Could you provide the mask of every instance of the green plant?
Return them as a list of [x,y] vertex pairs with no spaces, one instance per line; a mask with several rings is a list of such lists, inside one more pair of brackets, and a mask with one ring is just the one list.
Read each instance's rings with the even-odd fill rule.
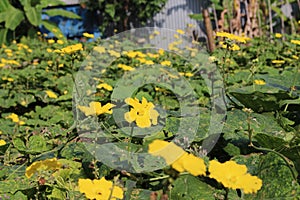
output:
[[120,32],[130,29],[130,23],[137,24],[145,24],[149,20],[157,13],[160,11],[167,1],[168,0],[110,0],[106,1],[102,0],[97,1],[91,0],[80,0],[80,2],[86,5],[88,9],[100,11],[99,19],[101,22],[100,28],[102,32],[105,32],[108,36],[113,34],[115,32],[113,31]]
[[57,37],[63,37],[63,35],[55,23],[53,23],[48,20],[42,20],[42,12],[50,16],[55,16],[59,15],[70,18],[80,19],[81,17],[71,12],[60,9],[42,10],[50,6],[57,6],[64,5],[64,2],[57,0],[50,0],[46,1],[40,0],[35,1],[33,0],[22,0],[12,1],[12,3],[8,0],[2,0],[0,3],[0,44],[4,43],[11,39],[25,35],[30,34],[30,30],[31,31],[42,25],[47,29],[51,31],[56,30],[54,33]]

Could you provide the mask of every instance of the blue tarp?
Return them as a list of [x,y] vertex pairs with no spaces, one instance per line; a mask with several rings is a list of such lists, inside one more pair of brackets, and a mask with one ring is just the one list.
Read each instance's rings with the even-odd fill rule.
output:
[[[94,34],[95,38],[101,37],[101,34],[99,30],[99,27],[96,20],[96,15],[90,11],[81,7],[80,5],[72,5],[70,6],[58,7],[59,9],[63,9],[74,13],[78,15],[83,19],[80,20],[76,19],[72,19],[60,16],[55,16],[51,17],[45,14],[42,14],[42,19],[46,19],[57,24],[60,29],[64,35],[68,38],[80,38],[84,32],[90,33]],[[53,38],[55,37],[53,33],[46,29],[45,27],[41,26],[40,29],[42,33],[46,33],[48,35],[47,38]],[[44,10],[47,10],[52,8],[48,8]]]

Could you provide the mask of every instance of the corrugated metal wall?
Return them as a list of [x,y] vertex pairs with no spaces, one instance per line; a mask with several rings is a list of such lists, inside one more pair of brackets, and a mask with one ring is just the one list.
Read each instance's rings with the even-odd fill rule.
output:
[[194,20],[189,17],[189,14],[198,14],[202,12],[201,9],[201,0],[168,0],[165,6],[161,12],[157,14],[156,15],[149,23],[148,26],[152,26],[156,27],[174,29],[174,30],[181,29],[185,30],[186,29],[188,24],[190,24],[194,25],[194,29],[195,29],[199,37],[206,37],[204,33],[204,27],[203,22],[201,22]]

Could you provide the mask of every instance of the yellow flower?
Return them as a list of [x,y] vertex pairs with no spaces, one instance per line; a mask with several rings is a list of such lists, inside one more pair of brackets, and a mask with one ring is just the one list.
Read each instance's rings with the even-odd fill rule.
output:
[[178,73],[183,76],[190,77],[194,76],[194,74],[190,72],[185,72],[187,73],[181,72]]
[[300,45],[300,40],[291,40],[290,42],[294,44]]
[[292,55],[292,58],[298,60],[300,58],[298,56],[294,55]]
[[257,85],[265,85],[267,83],[263,80],[254,80],[254,83]]
[[53,50],[49,48],[46,49],[48,53],[54,52],[53,51]]
[[103,88],[109,91],[112,91],[113,90],[112,86],[109,85],[105,83],[101,83],[103,84],[100,84],[96,87],[100,89]]
[[51,44],[55,43],[55,40],[51,39],[50,40],[49,38],[48,43]]
[[6,143],[6,141],[1,139],[0,142],[0,146],[4,146]]
[[177,48],[175,43],[173,43],[175,42],[171,43],[168,45],[168,49],[172,51],[179,51],[179,48]]
[[17,114],[13,113],[11,114],[5,118],[8,118],[12,120],[12,121],[19,124],[19,125],[23,125],[26,123],[23,121],[19,120],[19,116]]
[[209,173],[210,173],[209,177],[214,179],[223,184],[225,187],[233,189],[240,189],[244,190],[245,193],[254,193],[258,191],[261,187],[262,186],[262,182],[259,178],[255,176],[251,176],[251,175],[247,173],[247,167],[244,165],[237,164],[236,162],[232,161],[228,161],[224,163],[220,163],[215,160],[211,160],[209,166]]
[[159,54],[157,54],[147,53],[147,57],[148,56],[151,58],[158,58],[159,56]]
[[79,190],[80,192],[85,194],[85,195],[88,199],[105,200],[110,200],[123,199],[123,191],[121,187],[113,185],[113,182],[106,180],[103,176],[100,180],[80,179],[78,181]]
[[85,106],[80,106],[79,104],[78,108],[87,116],[98,115],[106,113],[111,114],[112,114],[113,111],[111,109],[116,105],[109,103],[103,106],[102,107],[100,102],[90,102],[89,105],[89,107]]
[[64,41],[62,40],[57,40],[57,43],[60,44],[64,44]]
[[178,34],[174,34],[174,38],[179,39],[179,35]]
[[160,34],[160,32],[156,30],[153,32],[153,34],[158,35]]
[[245,175],[238,177],[236,184],[242,189],[245,194],[249,194],[256,193],[262,186],[262,180],[257,177],[258,176],[253,176],[249,174],[245,174]]
[[147,60],[146,59],[145,64],[150,65],[154,64],[155,63],[151,60]]
[[126,53],[127,56],[131,58],[134,58],[138,55],[137,52],[133,51],[130,51]]
[[276,33],[275,36],[277,38],[282,38],[282,34],[278,33]]
[[135,70],[133,67],[123,64],[118,64],[118,67],[126,71],[130,71]]
[[230,39],[230,40],[234,40],[242,43],[246,43],[249,39],[250,41],[250,38],[242,36],[239,36],[225,32],[218,32],[217,31],[216,36],[220,37],[224,37]]
[[116,57],[120,57],[120,53],[117,52],[113,50],[108,50],[108,53],[112,56]]
[[163,49],[159,49],[158,51],[159,55],[164,55],[164,50]]
[[272,60],[272,63],[275,64],[284,64],[286,62],[283,60]]
[[45,91],[48,97],[50,98],[54,98],[55,99],[59,97],[53,92],[49,90],[48,90],[46,91]]
[[219,182],[222,183],[225,187],[235,189],[239,188],[238,187],[238,185],[236,183],[238,177],[246,174],[247,172],[247,167],[244,165],[240,165],[233,161],[228,161],[224,163],[219,163],[218,161],[214,160],[213,160],[209,162],[209,173],[210,173],[209,177],[215,179]]
[[[185,154],[187,154],[183,149],[172,142],[169,142],[161,140],[154,140],[153,142],[149,144],[148,149],[148,153],[154,156],[159,156],[163,157],[168,165],[171,165]],[[180,172],[182,171],[176,170]]]
[[124,115],[126,121],[128,121],[130,123],[134,121],[135,121],[137,126],[141,128],[151,127],[151,124],[156,125],[157,123],[157,119],[159,115],[159,114],[155,109],[154,111],[154,107],[153,103],[149,102],[148,102],[143,96],[141,104],[137,98],[133,99],[134,98],[127,98],[125,101],[127,104],[132,106],[131,110]]
[[9,78],[3,77],[2,80],[6,80],[10,82],[13,82],[15,80],[13,78]]
[[95,47],[94,46],[94,50],[98,52],[99,53],[105,53],[106,49],[105,51],[105,47],[99,46]]
[[172,168],[179,172],[184,172],[186,171],[190,173],[195,176],[204,175],[206,174],[206,166],[203,159],[200,158],[186,152],[183,149],[172,142],[168,142],[161,140],[154,140],[153,142],[149,144],[148,151],[151,155],[158,156],[160,156],[164,158],[167,164],[172,166]]
[[204,175],[206,174],[206,166],[203,159],[200,158],[195,156],[192,154],[185,153],[184,155],[177,160],[172,164],[172,168],[180,172],[182,172],[186,171],[195,176]]
[[233,51],[237,51],[241,49],[240,48],[237,44],[233,44],[230,46],[229,47],[226,43],[225,45],[223,41],[222,41],[218,44],[220,44],[222,48],[228,49]]
[[160,63],[160,64],[164,66],[170,66],[171,64],[171,62],[167,60],[163,61]]
[[138,57],[143,58],[145,58],[147,55],[139,51],[136,52],[136,53]]
[[183,30],[179,29],[177,29],[176,32],[182,35],[185,33]]
[[12,53],[12,50],[10,49],[5,49],[4,52],[7,53]]
[[60,169],[62,165],[61,164],[56,158],[51,158],[53,159],[47,159],[42,161],[38,161],[33,163],[28,167],[26,169],[25,175],[28,179],[29,178],[35,173],[38,171],[44,171]]
[[83,48],[83,47],[81,43],[79,43],[77,44],[71,45],[63,48],[60,50],[55,50],[54,52],[60,53],[64,53],[71,54],[84,49]]
[[89,38],[94,38],[94,35],[93,34],[85,33],[87,32],[83,33],[83,36]]
[[6,64],[12,65],[16,65],[20,66],[20,63],[14,60],[9,60],[2,58],[1,59],[1,63]]
[[54,61],[47,61],[48,66],[52,66],[53,62]]

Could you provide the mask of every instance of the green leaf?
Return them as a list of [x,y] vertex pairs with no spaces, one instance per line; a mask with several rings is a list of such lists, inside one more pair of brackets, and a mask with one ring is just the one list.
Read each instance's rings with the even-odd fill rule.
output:
[[38,7],[31,7],[30,5],[26,5],[24,8],[26,16],[31,24],[34,26],[39,26],[41,24],[42,20],[41,15],[42,17],[42,9],[36,8]]
[[10,179],[2,181],[0,181],[0,194],[7,193],[12,193],[12,194],[19,190],[24,190],[36,187],[36,182],[33,182],[28,179],[20,179],[20,178],[16,180],[12,179]]
[[76,14],[72,12],[61,9],[50,9],[46,11],[43,12],[50,16],[61,16],[73,19],[81,19],[81,17]]
[[9,10],[6,11],[5,27],[11,30],[15,30],[18,25],[24,20],[24,16],[22,11],[13,7],[10,7]]
[[112,18],[114,18],[115,14],[115,5],[113,4],[106,4],[105,8],[105,12],[108,14],[110,14],[108,15]]
[[1,12],[5,11],[9,9],[9,7],[12,7],[10,3],[9,4],[9,0],[1,0],[0,3],[0,12]]
[[66,3],[61,0],[49,0],[45,1],[40,1],[40,3],[41,7],[42,7],[44,8],[50,6],[48,7],[52,6],[56,6],[65,5],[65,4]]
[[183,175],[178,178],[173,184],[173,188],[170,192],[170,199],[176,200],[189,199],[209,200],[214,199],[214,189],[207,184],[203,182],[198,178],[195,177],[191,175]]
[[27,145],[28,146],[28,150],[27,151],[33,154],[35,153],[39,153],[44,152],[50,149],[47,146],[47,144],[45,138],[40,135],[34,135],[29,138],[29,141]]
[[0,29],[0,44],[4,44],[6,42],[7,38],[8,29],[6,28],[2,28],[4,29]]
[[288,143],[281,138],[277,137],[276,136],[263,133],[259,133],[254,136],[254,137],[260,146],[271,149],[278,150],[282,149],[284,146],[288,144]]
[[[53,34],[58,38],[61,38],[59,37],[64,36],[60,29],[59,28],[55,23],[51,22],[48,20],[42,20],[42,23],[41,24],[48,30],[52,32],[53,32]],[[53,31],[54,29],[58,31],[56,31],[54,33]]]

